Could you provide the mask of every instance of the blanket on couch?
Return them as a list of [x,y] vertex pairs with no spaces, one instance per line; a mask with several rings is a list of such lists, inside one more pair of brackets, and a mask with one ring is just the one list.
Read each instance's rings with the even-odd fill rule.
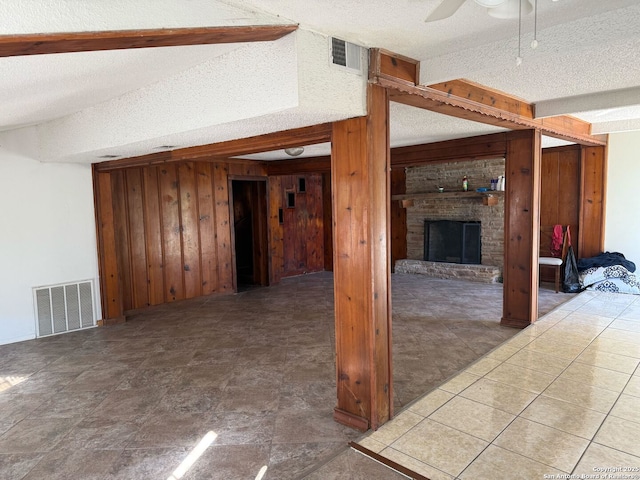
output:
[[588,268],[580,273],[580,280],[583,286],[591,290],[620,293],[636,294],[640,295],[640,284],[635,274],[630,271],[622,265],[612,265],[612,266]]

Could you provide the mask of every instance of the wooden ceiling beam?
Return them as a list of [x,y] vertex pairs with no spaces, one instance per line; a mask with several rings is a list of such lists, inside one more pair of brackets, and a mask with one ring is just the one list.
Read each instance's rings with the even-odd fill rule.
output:
[[410,146],[391,148],[391,168],[399,168],[417,166],[432,163],[451,162],[504,157],[506,153],[507,133],[490,134]]
[[534,114],[534,110],[533,105],[524,100],[467,80],[461,79],[441,83],[429,85],[429,88],[437,90],[453,96],[464,98],[482,104],[492,106],[499,109],[528,118],[533,118]]
[[550,130],[567,131],[584,136],[591,136],[591,127],[590,123],[568,115],[564,115],[535,119],[535,105],[521,99],[467,80],[460,79],[428,86],[430,88],[444,92],[448,95],[467,99],[485,105],[494,107],[499,109],[539,123]]
[[268,41],[276,40],[296,30],[298,26],[289,25],[230,26],[186,28],[79,32],[7,35],[0,35],[0,57],[109,50],[177,46]]
[[260,153],[292,147],[312,145],[331,141],[332,123],[323,124],[277,132],[245,138],[191,147],[179,148],[174,150],[98,163],[95,167],[97,171],[107,171],[122,168],[144,165],[157,164],[189,160],[195,160],[226,159],[230,157]]
[[606,145],[606,140],[590,135],[590,124],[569,116],[551,117],[544,119],[535,119],[496,107],[491,104],[456,96],[433,88],[417,85],[409,85],[384,78],[378,78],[374,82],[390,90],[390,100],[444,114],[477,122],[515,130],[535,129],[539,130],[545,135],[589,146],[599,146]]
[[302,174],[307,173],[328,173],[331,169],[331,156],[321,156],[317,157],[307,157],[294,159],[290,159],[269,161],[265,161],[266,170],[268,176],[281,175]]
[[467,80],[460,79],[427,86],[419,85],[419,63],[405,57],[400,57],[381,49],[370,49],[370,60],[369,81],[389,90],[389,100],[447,115],[514,130],[536,129],[549,136],[589,146],[597,146],[606,145],[606,138],[591,135],[591,124],[571,116],[561,116],[538,119],[534,118],[534,105],[521,99]]

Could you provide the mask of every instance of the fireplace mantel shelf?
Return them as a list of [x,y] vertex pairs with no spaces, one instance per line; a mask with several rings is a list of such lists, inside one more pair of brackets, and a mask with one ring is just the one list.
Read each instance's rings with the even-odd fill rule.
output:
[[[411,206],[413,206],[413,201],[423,199],[432,199],[436,198],[441,199],[458,198],[469,199],[480,198],[488,200],[489,198],[504,195],[505,191],[492,191],[490,190],[485,192],[469,191],[455,191],[433,192],[416,193],[395,195],[392,196],[392,200],[398,200],[404,208]],[[485,205],[496,205],[493,202],[489,202]],[[497,204],[497,197],[495,201]]]

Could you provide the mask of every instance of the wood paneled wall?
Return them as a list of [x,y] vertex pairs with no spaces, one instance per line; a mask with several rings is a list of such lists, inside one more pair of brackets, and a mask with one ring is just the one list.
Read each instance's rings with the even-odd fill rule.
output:
[[551,227],[556,224],[565,225],[570,225],[572,236],[574,240],[574,249],[577,249],[577,240],[579,232],[580,190],[580,160],[581,150],[579,144],[570,146],[546,149],[542,150],[541,167],[541,188],[540,223],[541,227]]
[[324,250],[324,271],[333,271],[333,228],[332,205],[331,180],[331,173],[322,173],[323,189],[323,214]]
[[95,184],[102,277],[101,288],[106,303],[103,315],[105,319],[120,317],[129,310],[206,295],[216,292],[229,292],[234,290],[229,199],[229,176],[264,176],[262,164],[215,162],[199,161],[135,167],[95,173]]
[[[390,211],[391,245],[391,267],[393,273],[396,260],[407,259],[407,210],[401,206],[400,202],[396,201],[392,201]],[[391,195],[406,194],[406,170],[403,166],[398,168],[392,168],[390,175]]]
[[[606,160],[605,147],[588,147],[577,145],[545,149],[542,155],[541,200],[540,223],[542,228],[558,224],[570,225],[571,230],[572,244],[578,258],[587,258],[601,253],[604,247],[604,212]],[[541,252],[548,251],[548,245],[541,245]]]
[[[323,205],[323,179],[321,174],[300,174],[298,175],[282,175],[269,177],[269,200],[270,260],[271,283],[276,283],[284,277],[306,273],[323,271],[325,262],[324,212]],[[288,206],[288,195],[293,195],[294,205]],[[304,180],[304,192],[300,188],[300,180]]]
[[581,199],[580,218],[581,228],[578,240],[578,246],[581,257],[586,258],[597,255],[604,250],[605,201],[606,195],[606,175],[607,161],[605,147],[588,147],[582,146],[581,159]]
[[[572,145],[554,148],[543,149],[541,161],[540,231],[550,231],[554,225],[570,226],[573,247],[576,255],[579,255],[578,242],[580,227],[579,215],[581,202],[580,189],[580,177],[581,149],[579,145]],[[540,256],[549,256],[551,239],[549,235],[540,234]],[[555,278],[555,268],[542,266],[540,270],[541,278],[545,281],[553,282]]]

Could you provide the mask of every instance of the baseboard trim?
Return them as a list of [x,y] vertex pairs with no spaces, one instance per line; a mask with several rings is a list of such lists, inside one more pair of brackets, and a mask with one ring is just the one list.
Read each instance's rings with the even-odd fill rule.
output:
[[339,423],[345,425],[363,432],[367,431],[369,428],[369,421],[364,418],[350,413],[335,407],[333,416],[334,420]]

